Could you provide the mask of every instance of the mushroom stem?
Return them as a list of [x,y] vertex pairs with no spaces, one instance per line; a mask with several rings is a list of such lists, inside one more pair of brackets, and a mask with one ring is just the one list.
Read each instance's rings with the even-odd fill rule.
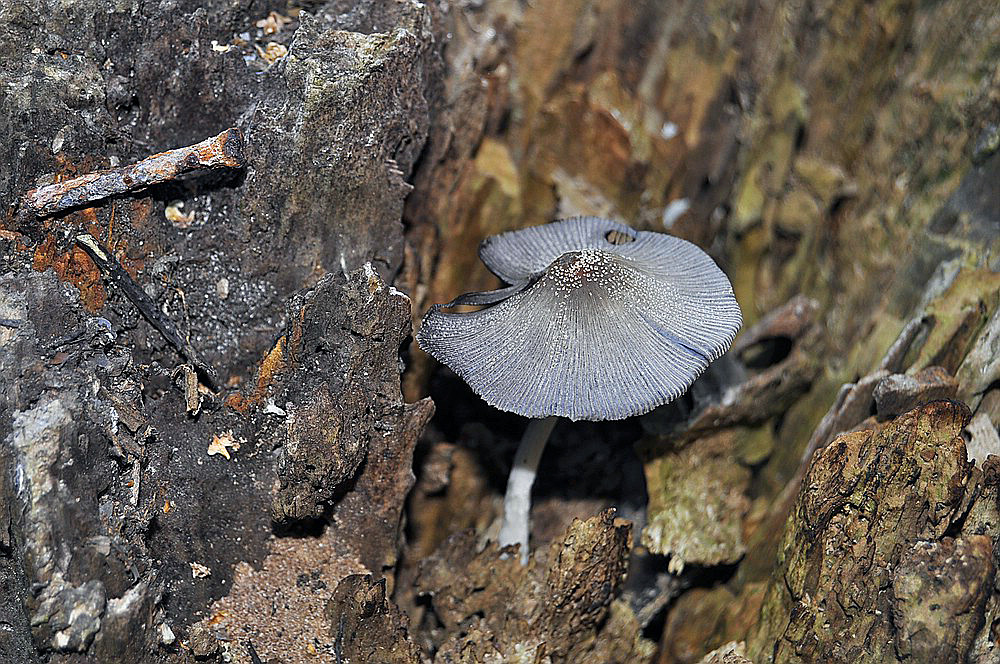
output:
[[548,418],[530,420],[517,450],[508,481],[504,502],[504,515],[499,537],[499,547],[515,544],[520,544],[520,555],[522,564],[527,564],[529,553],[529,517],[531,501],[531,492],[542,453],[558,418],[553,416]]

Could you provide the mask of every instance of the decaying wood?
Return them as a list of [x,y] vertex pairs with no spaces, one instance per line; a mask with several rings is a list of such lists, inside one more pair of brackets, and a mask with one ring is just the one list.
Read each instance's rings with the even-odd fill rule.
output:
[[[44,1],[1,8],[0,197],[9,204],[0,232],[0,662],[634,662],[687,663],[997,661],[1000,599],[996,586],[1000,482],[1000,361],[1000,186],[997,41],[1000,11],[983,2],[713,2],[328,0],[297,5],[184,1],[123,10],[92,0]],[[714,364],[684,397],[637,420],[560,425],[539,469],[529,565],[502,558],[494,546],[499,492],[524,421],[493,411],[409,343],[413,322],[431,304],[497,285],[475,256],[486,235],[579,214],[612,216],[644,230],[667,231],[704,247],[731,278],[747,325],[732,352]]]

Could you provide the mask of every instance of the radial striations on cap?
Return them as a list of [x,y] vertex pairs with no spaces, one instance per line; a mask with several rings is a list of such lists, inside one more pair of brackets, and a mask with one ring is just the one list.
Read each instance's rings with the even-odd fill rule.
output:
[[[422,348],[461,376],[485,401],[498,408],[530,417],[557,415],[576,420],[620,419],[648,411],[681,395],[705,368],[729,347],[743,320],[728,278],[707,255],[691,243],[669,235],[637,231],[613,221],[590,217],[567,220],[487,238],[479,252],[484,264],[514,286],[494,293],[462,296],[450,304],[433,306],[424,318],[417,340]],[[459,303],[481,304],[487,307],[472,313],[447,313],[441,310]]]

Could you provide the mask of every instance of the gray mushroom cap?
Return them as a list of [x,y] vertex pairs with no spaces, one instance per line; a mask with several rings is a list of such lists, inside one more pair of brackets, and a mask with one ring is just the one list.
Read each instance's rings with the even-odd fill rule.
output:
[[[459,374],[489,405],[532,418],[556,415],[576,420],[614,420],[644,413],[683,394],[703,370],[729,348],[743,320],[729,280],[709,256],[692,243],[670,235],[635,230],[621,223],[594,217],[580,217],[493,236],[483,242],[478,253],[488,268],[511,286],[496,291],[466,294],[447,304],[433,306],[424,317],[417,339],[421,348]],[[470,313],[446,313],[444,309],[463,304],[485,307]]]

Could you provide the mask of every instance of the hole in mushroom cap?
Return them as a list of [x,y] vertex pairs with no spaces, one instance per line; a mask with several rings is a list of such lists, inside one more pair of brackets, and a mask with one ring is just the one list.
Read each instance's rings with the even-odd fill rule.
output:
[[605,235],[606,240],[613,245],[621,245],[630,243],[635,241],[636,238],[618,230],[610,230]]

